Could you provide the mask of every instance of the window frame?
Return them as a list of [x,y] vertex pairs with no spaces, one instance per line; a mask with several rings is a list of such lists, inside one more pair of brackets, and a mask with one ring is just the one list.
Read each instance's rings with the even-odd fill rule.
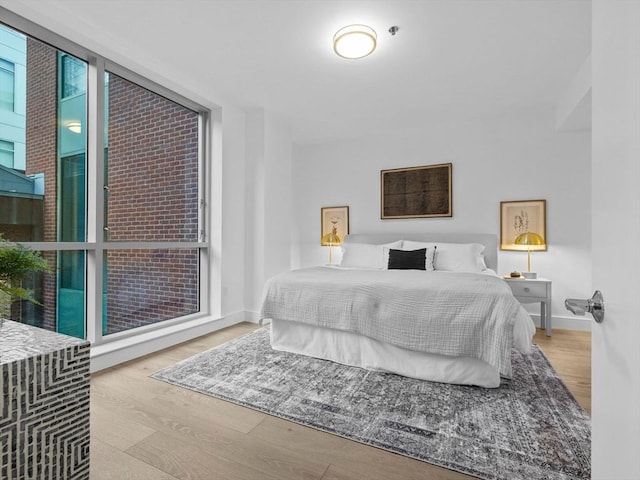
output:
[[[19,242],[35,251],[59,251],[80,250],[85,252],[85,338],[96,346],[136,336],[201,318],[210,317],[212,307],[209,296],[211,280],[211,249],[209,225],[206,221],[210,195],[210,183],[207,179],[211,162],[211,131],[212,111],[201,104],[85,48],[7,10],[0,7],[3,19],[2,24],[88,63],[87,80],[86,219],[86,240],[82,242]],[[104,239],[104,185],[105,71],[111,72],[154,93],[196,112],[199,118],[198,139],[198,241],[162,242],[111,242]],[[104,258],[103,253],[109,250],[134,249],[195,249],[199,250],[199,283],[198,294],[199,312],[103,336],[102,331],[102,302]]]

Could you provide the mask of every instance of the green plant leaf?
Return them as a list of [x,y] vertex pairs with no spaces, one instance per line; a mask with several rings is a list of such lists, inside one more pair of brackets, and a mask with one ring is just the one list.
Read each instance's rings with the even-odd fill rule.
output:
[[34,303],[38,303],[33,297],[33,292],[22,287],[23,280],[30,274],[40,272],[46,272],[51,270],[45,259],[40,254],[20,244],[7,244],[3,236],[0,233],[0,291],[10,295],[11,299],[22,299],[30,301]]

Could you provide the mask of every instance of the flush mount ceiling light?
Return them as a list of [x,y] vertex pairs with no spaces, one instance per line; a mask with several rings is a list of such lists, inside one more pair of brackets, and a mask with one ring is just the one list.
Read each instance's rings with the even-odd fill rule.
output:
[[333,40],[334,50],[336,54],[344,58],[351,59],[356,59],[365,57],[369,55],[375,50],[377,43],[377,36],[375,31],[371,28],[365,25],[360,25],[356,24],[347,26],[339,30],[334,36]]

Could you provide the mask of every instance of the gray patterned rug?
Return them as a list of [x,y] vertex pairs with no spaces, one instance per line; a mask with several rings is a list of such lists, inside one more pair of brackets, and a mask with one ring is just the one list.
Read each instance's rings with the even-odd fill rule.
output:
[[385,373],[374,372],[299,355],[275,351],[270,346],[268,328],[263,328],[153,374],[154,378],[360,442],[480,478],[512,480],[586,479],[590,478],[590,420],[538,348],[529,357],[513,352],[513,378],[496,389],[459,386],[416,380]]

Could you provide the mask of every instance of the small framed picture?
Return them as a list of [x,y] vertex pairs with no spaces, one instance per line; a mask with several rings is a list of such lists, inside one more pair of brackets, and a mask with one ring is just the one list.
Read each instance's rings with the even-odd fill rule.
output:
[[321,246],[332,246],[339,245],[344,242],[345,237],[349,232],[349,206],[339,206],[335,207],[321,207]]
[[528,232],[538,234],[545,242],[544,247],[539,250],[546,250],[547,237],[546,228],[546,200],[524,200],[520,201],[506,201],[500,202],[500,250],[507,250],[518,251],[523,249],[515,245],[515,239],[520,235]]

